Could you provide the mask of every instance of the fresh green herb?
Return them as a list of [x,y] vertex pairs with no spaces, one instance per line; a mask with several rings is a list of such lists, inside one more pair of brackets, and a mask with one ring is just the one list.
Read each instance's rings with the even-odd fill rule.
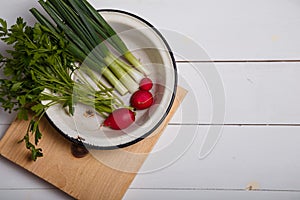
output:
[[[18,118],[27,120],[30,112],[34,113],[24,137],[21,141],[25,142],[26,146],[31,152],[32,159],[35,160],[43,155],[41,149],[36,147],[43,134],[39,131],[39,123],[48,108],[54,105],[59,104],[67,108],[70,115],[74,114],[74,105],[80,103],[94,107],[97,112],[101,115],[106,116],[119,107],[123,107],[122,102],[112,93],[112,89],[104,85],[97,77],[91,69],[85,69],[85,66],[78,68],[74,58],[68,49],[70,48],[68,40],[66,40],[63,32],[54,32],[43,25],[37,23],[32,27],[26,25],[22,18],[18,18],[15,24],[8,29],[7,24],[3,19],[0,19],[0,39],[13,46],[13,50],[8,50],[10,57],[0,56],[4,75],[8,78],[0,80],[0,103],[5,110],[12,111],[18,111]],[[34,137],[34,142],[29,141],[32,133]],[[95,88],[91,82],[97,83]],[[87,74],[91,81],[87,80]],[[72,76],[77,77],[74,81]]]

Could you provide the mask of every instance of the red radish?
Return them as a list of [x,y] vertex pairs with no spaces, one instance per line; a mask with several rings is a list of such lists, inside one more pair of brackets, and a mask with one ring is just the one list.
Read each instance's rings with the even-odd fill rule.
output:
[[135,120],[135,113],[132,111],[126,108],[121,108],[114,110],[105,120],[103,123],[103,126],[109,127],[115,130],[121,130],[126,128],[130,126]]
[[153,103],[153,98],[152,94],[148,91],[142,90],[138,90],[132,95],[130,100],[131,106],[138,110],[142,110],[150,107]]
[[139,88],[142,90],[148,90],[146,91],[151,90],[152,86],[153,88],[153,83],[151,79],[149,78],[144,78],[140,81]]

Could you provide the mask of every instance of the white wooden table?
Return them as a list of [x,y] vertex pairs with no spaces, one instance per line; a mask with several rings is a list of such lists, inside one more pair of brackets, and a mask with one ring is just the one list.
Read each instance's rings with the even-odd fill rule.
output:
[[[251,0],[184,0],[92,0],[91,3],[98,8],[113,8],[127,11],[140,16],[162,31],[175,54],[178,66],[179,84],[188,89],[189,93],[152,152],[164,152],[161,158],[150,155],[141,170],[131,185],[124,198],[128,200],[137,199],[247,199],[296,199],[300,199],[300,42],[300,0]],[[70,199],[71,198],[47,183],[1,157],[0,158],[0,199]],[[38,3],[33,0],[10,0],[1,2],[0,17],[7,19],[10,24],[14,22],[17,16],[21,16],[29,20],[33,20],[27,10]],[[220,128],[222,134],[214,149],[207,157],[200,159],[200,148],[210,128]],[[0,110],[0,134],[4,134],[14,117]],[[157,170],[157,168],[164,156],[174,158],[171,163]],[[214,88],[214,80],[222,84],[223,90]],[[214,117],[214,113],[224,114],[224,121]],[[216,70],[213,75],[206,72],[212,69]],[[178,152],[182,147],[186,147],[184,152]]]

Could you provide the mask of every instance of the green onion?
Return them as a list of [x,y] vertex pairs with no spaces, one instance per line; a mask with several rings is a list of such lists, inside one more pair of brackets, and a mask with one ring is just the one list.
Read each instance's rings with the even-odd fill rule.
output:
[[125,86],[127,86],[128,89],[130,93],[133,93],[138,90],[139,86],[140,85],[136,83],[123,68],[120,67],[118,63],[114,60],[113,56],[108,56],[104,58],[105,62],[109,65],[109,67],[112,71]]
[[101,15],[88,1],[84,0],[80,0],[80,1],[76,0],[72,0],[72,1],[76,1],[77,3],[82,4],[81,3],[85,5],[85,9],[81,9],[83,13],[84,11],[97,23],[93,23],[94,26],[97,26],[96,30],[98,30],[98,33],[113,46],[117,50],[134,66],[140,71],[146,75],[149,75],[150,73],[140,62],[128,49],[124,42],[122,40],[114,30],[106,21]]
[[[100,20],[107,30],[104,30],[101,25],[96,24],[98,21],[93,20],[90,15],[92,8],[90,5],[77,0],[67,0],[63,1],[59,0],[46,0],[48,1],[39,0],[39,2],[44,9],[52,19],[56,25],[56,27],[40,13],[35,9],[31,9],[31,11],[37,20],[42,24],[46,26],[51,30],[57,32],[62,31],[66,34],[66,38],[70,43],[69,50],[80,63],[84,63],[92,69],[101,73],[115,88],[122,96],[128,92],[132,93],[137,90],[139,81],[143,78],[143,74],[133,68],[112,53],[103,41],[109,37],[104,37],[102,36],[108,32],[115,35],[115,33],[107,23],[103,23],[104,19]],[[134,63],[138,66],[135,58],[128,50],[123,42],[117,36],[117,40],[119,45],[118,50],[124,50],[121,52],[126,52],[125,57],[130,57],[133,63]],[[117,43],[112,44],[115,48]],[[102,37],[98,37],[100,33]],[[126,55],[132,55],[131,57]]]

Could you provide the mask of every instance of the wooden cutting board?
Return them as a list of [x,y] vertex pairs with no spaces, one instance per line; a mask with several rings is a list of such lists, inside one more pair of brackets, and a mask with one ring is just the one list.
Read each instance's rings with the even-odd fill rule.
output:
[[41,120],[40,127],[43,137],[39,145],[43,150],[44,157],[34,162],[29,159],[29,153],[25,148],[23,143],[16,144],[24,135],[29,122],[23,121],[15,120],[11,125],[0,142],[0,154],[4,157],[52,184],[76,199],[91,200],[116,200],[121,199],[130,185],[137,173],[159,138],[167,124],[186,95],[187,91],[182,88],[178,87],[174,104],[168,116],[158,129],[148,137],[141,141],[135,144],[120,150],[96,150],[90,151],[84,158],[76,158],[72,155],[71,150],[72,143],[67,140],[58,133],[48,122],[45,118]]

